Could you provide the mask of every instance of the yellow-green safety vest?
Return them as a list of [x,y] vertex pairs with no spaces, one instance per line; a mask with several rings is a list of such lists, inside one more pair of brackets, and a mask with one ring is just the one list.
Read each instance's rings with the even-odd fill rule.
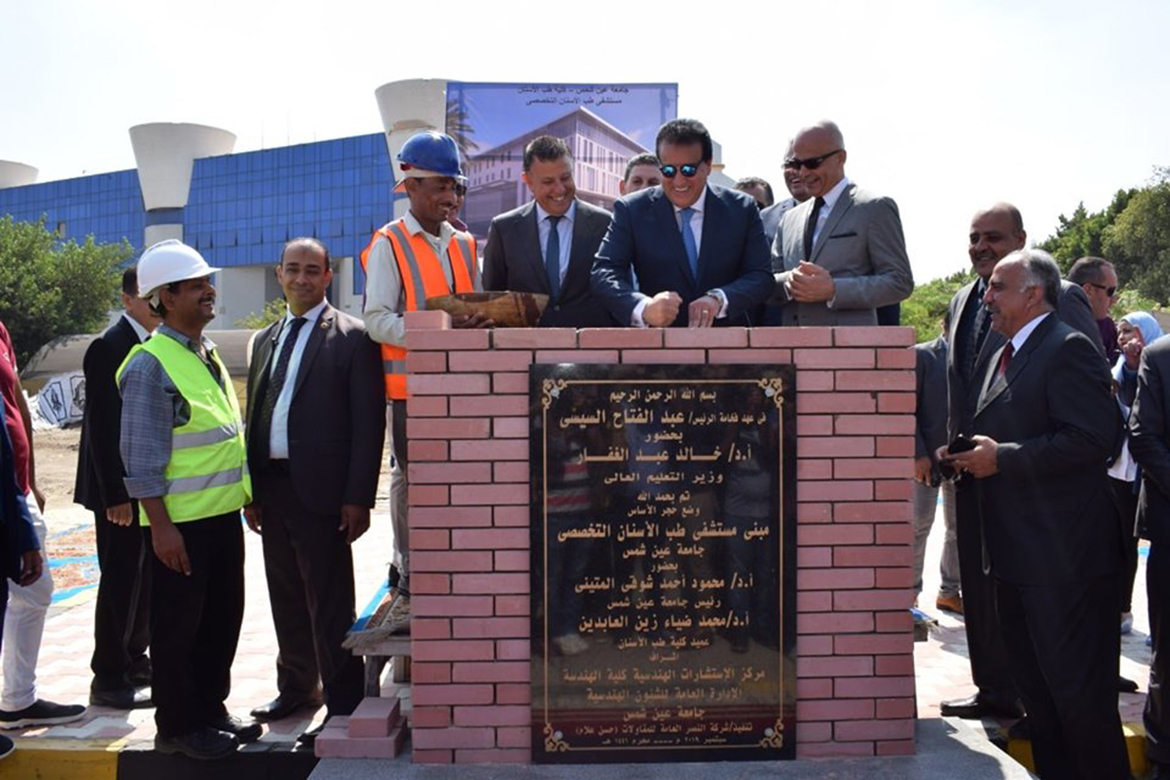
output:
[[[208,368],[196,353],[172,337],[159,333],[144,343],[134,346],[119,368],[117,376],[120,386],[123,370],[139,351],[147,352],[155,357],[190,407],[190,419],[183,425],[173,428],[171,457],[165,469],[166,491],[162,499],[173,523],[187,522],[237,511],[251,501],[252,491],[247,465],[245,438],[238,403],[225,367],[216,353],[211,353],[223,380],[228,383],[227,393],[218,385]],[[144,526],[150,525],[145,510],[140,507],[140,523]]]

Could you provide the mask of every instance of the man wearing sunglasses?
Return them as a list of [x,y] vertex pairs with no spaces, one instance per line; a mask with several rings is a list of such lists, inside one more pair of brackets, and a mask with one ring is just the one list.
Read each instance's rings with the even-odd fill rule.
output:
[[[759,324],[758,310],[773,285],[768,270],[768,253],[757,205],[750,195],[707,184],[714,148],[706,126],[694,119],[675,119],[661,126],[655,142],[664,184],[637,192],[614,203],[614,219],[597,253],[592,272],[592,290],[618,322],[639,327],[702,327]],[[631,268],[636,274],[638,290],[631,285]]]
[[845,176],[844,166],[847,155],[841,132],[834,122],[824,121],[801,130],[794,139],[791,156],[784,162],[787,170],[798,171],[810,199],[784,214],[778,226],[772,249],[772,263],[776,281],[772,302],[781,306],[780,319],[782,325],[878,325],[876,308],[904,301],[913,290],[913,280],[897,206],[892,199],[859,189]]
[[1101,341],[1104,347],[1106,358],[1110,365],[1114,364],[1119,354],[1116,326],[1109,314],[1110,309],[1117,299],[1118,279],[1113,265],[1103,258],[1097,257],[1082,257],[1075,262],[1069,271],[1067,278],[1072,284],[1080,286],[1087,296],[1092,309],[1092,314],[1099,327]]
[[[809,194],[800,174],[800,167],[784,166],[784,180],[791,197],[775,203],[761,210],[761,218],[769,248],[772,245],[780,220],[784,213],[809,199]],[[785,160],[793,159],[793,139],[789,139]]]

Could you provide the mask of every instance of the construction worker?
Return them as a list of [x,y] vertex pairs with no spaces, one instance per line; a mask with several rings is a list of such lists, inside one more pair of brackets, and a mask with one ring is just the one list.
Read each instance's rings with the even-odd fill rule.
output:
[[252,501],[243,427],[231,378],[203,329],[214,318],[216,293],[211,281],[212,269],[196,250],[174,239],[150,246],[138,263],[139,291],[162,321],[151,339],[132,348],[117,375],[122,400],[121,447],[127,493],[140,504],[140,519],[154,552],[152,570],[151,634],[157,751],[207,760],[232,754],[240,744],[258,740],[263,730],[258,723],[233,717],[224,708],[244,610],[244,549],[240,511]]
[[[450,136],[429,130],[410,137],[396,157],[400,171],[398,190],[406,193],[411,204],[407,214],[376,231],[360,260],[367,276],[363,316],[368,335],[381,345],[391,440],[391,504],[394,548],[390,579],[392,604],[387,623],[394,632],[409,631],[409,548],[407,519],[406,360],[404,313],[426,309],[427,297],[482,290],[475,240],[470,234],[456,230],[447,220],[457,212],[457,188],[465,185],[457,144]],[[490,327],[492,322],[478,315],[453,319],[453,327]]]

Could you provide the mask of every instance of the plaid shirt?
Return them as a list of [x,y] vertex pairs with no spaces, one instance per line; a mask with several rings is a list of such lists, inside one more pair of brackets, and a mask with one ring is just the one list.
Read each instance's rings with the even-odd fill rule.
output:
[[[155,356],[141,350],[129,362],[122,373],[120,384],[122,407],[120,435],[120,449],[126,472],[125,483],[128,495],[136,499],[162,497],[166,492],[165,469],[171,458],[173,429],[186,424],[191,418],[190,406]],[[191,339],[163,323],[156,330],[153,338],[171,337],[198,355],[195,344]],[[209,357],[200,357],[223,390],[224,382],[210,356],[216,345],[205,336],[201,336],[201,344]]]

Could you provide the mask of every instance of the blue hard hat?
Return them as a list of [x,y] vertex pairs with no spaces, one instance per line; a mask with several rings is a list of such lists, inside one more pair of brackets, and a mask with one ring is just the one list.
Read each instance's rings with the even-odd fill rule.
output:
[[434,131],[425,131],[416,134],[407,140],[396,157],[403,172],[413,168],[429,171],[445,176],[450,176],[460,180],[464,178],[461,167],[459,151],[454,139],[447,135]]

